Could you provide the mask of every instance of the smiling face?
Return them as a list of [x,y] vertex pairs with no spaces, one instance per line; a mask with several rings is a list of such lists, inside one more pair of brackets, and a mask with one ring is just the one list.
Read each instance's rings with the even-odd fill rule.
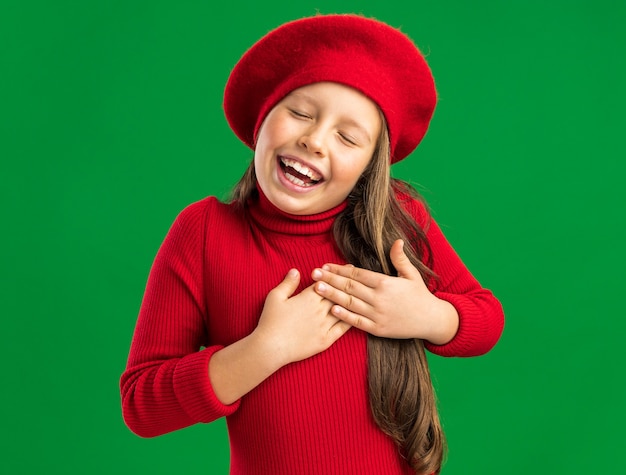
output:
[[345,200],[368,165],[375,150],[382,126],[381,116],[375,103],[355,89],[335,83],[321,82],[302,87],[291,92],[270,111],[259,130],[254,155],[254,163],[257,180],[264,194],[276,207],[289,214],[304,215],[320,213],[336,206]]

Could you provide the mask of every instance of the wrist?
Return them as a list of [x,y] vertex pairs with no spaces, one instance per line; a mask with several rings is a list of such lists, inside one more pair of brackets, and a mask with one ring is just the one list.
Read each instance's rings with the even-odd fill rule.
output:
[[437,345],[443,345],[448,343],[453,339],[457,332],[459,327],[459,316],[455,307],[449,302],[435,297],[436,301],[435,305],[433,307],[434,311],[431,320],[434,323],[432,328],[431,335],[426,339],[431,343]]
[[254,348],[254,353],[260,361],[263,361],[267,371],[272,373],[284,366],[290,363],[286,349],[280,343],[279,339],[268,335],[257,327],[247,338],[251,347]]

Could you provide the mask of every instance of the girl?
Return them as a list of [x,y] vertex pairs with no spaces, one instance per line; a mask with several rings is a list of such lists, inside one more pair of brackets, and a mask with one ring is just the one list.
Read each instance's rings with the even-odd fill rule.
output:
[[403,33],[379,21],[355,15],[320,15],[290,22],[270,32],[245,53],[232,72],[225,89],[224,112],[235,134],[254,151],[254,160],[234,190],[232,202],[223,203],[211,196],[188,207],[178,216],[158,252],[149,277],[121,387],[124,422],[139,436],[150,437],[226,416],[229,430],[232,474],[428,474],[440,471],[445,444],[423,347],[441,356],[474,356],[489,351],[502,333],[503,315],[499,301],[473,278],[427,213],[425,205],[408,185],[391,179],[389,166],[411,154],[426,132],[437,99],[433,79],[422,54]]

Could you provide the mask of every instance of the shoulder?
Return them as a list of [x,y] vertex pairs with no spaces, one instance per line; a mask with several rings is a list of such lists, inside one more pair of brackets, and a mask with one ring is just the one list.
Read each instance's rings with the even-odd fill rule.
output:
[[206,226],[207,220],[210,216],[219,213],[220,203],[216,197],[209,196],[187,205],[178,212],[171,226],[170,233],[174,232],[178,233],[189,234],[200,231]]
[[210,196],[189,204],[182,209],[177,215],[173,226],[176,227],[193,228],[197,226],[206,219],[206,216],[209,212],[210,208],[214,206],[213,202],[216,201],[215,197]]
[[[207,231],[218,231],[218,234],[227,233],[234,230],[235,227],[239,228],[245,220],[244,214],[235,204],[223,202],[214,196],[209,196],[192,203],[183,208],[177,216],[172,228],[177,228],[184,233],[194,235],[207,233]],[[216,232],[210,232],[211,236]]]
[[222,202],[216,196],[209,196],[189,204],[182,209],[177,216],[176,221],[188,223],[213,217],[214,218],[224,215],[232,214],[234,207],[232,204]]

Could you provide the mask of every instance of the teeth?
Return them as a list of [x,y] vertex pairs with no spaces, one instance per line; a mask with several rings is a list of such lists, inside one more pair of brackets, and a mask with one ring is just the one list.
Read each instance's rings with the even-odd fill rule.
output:
[[298,178],[286,172],[285,175],[289,180],[290,181],[298,185],[303,187],[307,186],[311,186],[311,184],[307,184]]
[[322,177],[315,172],[299,162],[291,159],[280,157],[283,164],[294,169],[300,173],[307,176],[311,179],[315,181],[319,181]]

